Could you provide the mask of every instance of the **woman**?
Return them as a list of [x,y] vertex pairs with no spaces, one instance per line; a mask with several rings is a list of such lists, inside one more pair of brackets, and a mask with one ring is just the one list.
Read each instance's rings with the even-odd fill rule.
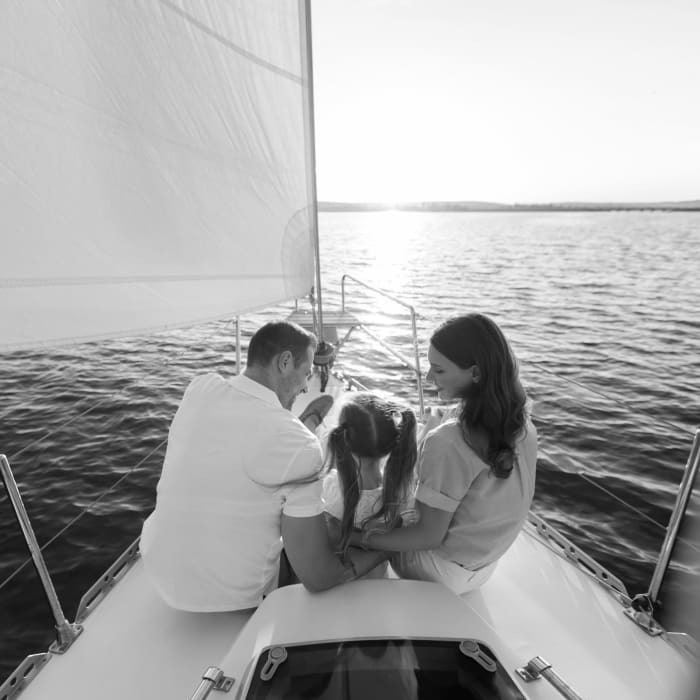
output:
[[418,466],[419,483],[416,495],[417,523],[387,532],[374,529],[352,535],[351,543],[370,549],[396,552],[391,564],[401,577],[442,582],[458,594],[478,587],[492,574],[498,560],[513,542],[525,522],[534,491],[537,445],[537,435],[527,413],[527,397],[518,377],[517,362],[503,334],[495,323],[485,315],[475,313],[448,320],[435,331],[430,340],[428,378],[436,383],[439,399],[448,400],[460,399],[459,407],[428,433],[422,445]]

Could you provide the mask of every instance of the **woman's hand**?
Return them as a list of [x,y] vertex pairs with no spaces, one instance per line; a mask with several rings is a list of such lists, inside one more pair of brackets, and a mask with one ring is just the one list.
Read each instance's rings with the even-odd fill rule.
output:
[[370,535],[385,534],[403,526],[400,516],[393,525],[387,526],[383,523],[373,527],[370,522],[367,527],[362,530],[355,529],[351,532],[349,544],[366,550],[368,549],[372,549],[371,545],[368,545],[367,539]]

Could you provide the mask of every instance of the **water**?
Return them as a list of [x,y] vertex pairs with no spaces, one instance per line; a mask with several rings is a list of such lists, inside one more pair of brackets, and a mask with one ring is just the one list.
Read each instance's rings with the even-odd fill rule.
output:
[[[345,271],[416,306],[423,356],[431,329],[443,318],[473,309],[491,314],[503,328],[521,361],[523,379],[531,397],[541,445],[535,509],[624,581],[631,594],[646,590],[695,430],[700,424],[700,276],[696,273],[700,241],[700,213],[622,212],[596,213],[373,213],[322,213],[320,222],[326,306],[338,304],[340,277]],[[80,596],[136,536],[152,506],[168,426],[184,388],[194,374],[207,370],[234,372],[233,327],[223,322],[157,336],[6,356],[0,365],[0,450],[9,456],[40,544],[54,540],[44,552],[67,616],[72,620]],[[45,650],[52,637],[52,622],[31,564],[7,580],[28,555],[3,490],[0,494],[0,679],[6,676],[27,653]],[[393,393],[416,405],[415,382],[410,374],[358,332],[341,355],[342,366],[370,388]],[[410,326],[401,308],[349,285],[351,307],[407,357],[412,357]],[[261,322],[288,310],[284,307],[243,319],[244,341]],[[437,400],[429,387],[427,401]],[[90,505],[89,511],[63,532]]]

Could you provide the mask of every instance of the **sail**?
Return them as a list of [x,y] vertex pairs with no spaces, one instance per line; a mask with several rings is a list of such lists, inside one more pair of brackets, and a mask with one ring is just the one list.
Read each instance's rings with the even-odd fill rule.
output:
[[307,294],[312,284],[315,211],[306,32],[306,5],[300,0],[4,0],[0,5],[0,351],[145,333],[226,317]]

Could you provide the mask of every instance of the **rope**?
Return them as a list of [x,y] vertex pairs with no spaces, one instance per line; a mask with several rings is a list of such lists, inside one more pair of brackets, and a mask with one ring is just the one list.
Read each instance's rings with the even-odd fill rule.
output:
[[[106,496],[141,467],[140,466],[167,443],[166,437],[141,460],[105,490],[93,501],[80,512],[40,548],[41,553],[58,539]],[[88,414],[104,403],[114,398],[118,392],[114,392],[108,396],[99,400],[85,410],[62,423],[52,430],[26,445],[21,449],[9,457],[10,461],[14,460],[30,448],[41,443],[78,419]],[[24,569],[29,564],[34,561],[30,556],[16,569],[0,583],[0,591]],[[162,366],[166,367],[190,350],[186,349],[162,362]],[[79,405],[80,401],[73,405]],[[230,320],[229,324],[234,323]]]
[[576,471],[570,471],[562,468],[549,453],[538,446],[538,456],[542,456],[546,458],[553,464],[555,468],[561,472],[578,475],[593,486],[609,495],[630,510],[634,512],[657,527],[665,531],[666,526],[653,519],[647,514],[623,500],[622,498],[593,480],[596,475],[590,469],[579,469]]
[[[550,369],[541,363],[536,361],[529,360],[528,363],[539,367],[546,372],[558,378],[576,385],[585,390],[630,411],[630,406],[621,400],[609,396],[604,393],[590,387],[575,379],[561,375]],[[653,416],[647,412],[635,408],[637,415],[643,415],[682,433],[692,433],[693,431],[665,419]]]
[[[7,457],[11,462],[15,460],[26,451],[35,446],[40,444],[48,438],[58,433],[63,429],[78,419],[88,414],[101,405],[115,398],[119,392],[112,393],[106,397],[101,398],[97,402],[80,413],[75,415],[26,445],[21,449]],[[187,353],[190,349],[185,349],[167,359],[161,363],[161,367],[167,367],[172,363],[178,360]],[[81,400],[72,405],[72,409],[85,402]],[[47,375],[54,370],[50,370]],[[231,320],[229,324],[234,323]]]
[[[582,472],[578,472],[579,476],[587,481],[597,488],[601,490],[615,499],[628,508],[648,521],[666,532],[667,526],[663,525],[638,509],[624,501],[624,500],[604,487],[591,480],[588,475]],[[688,538],[677,535],[675,541],[684,543],[685,544],[697,552],[700,552],[700,547],[695,543],[689,540]]]
[[86,415],[103,403],[115,396],[114,394],[111,396],[101,399],[84,411],[72,417],[52,430],[44,434],[40,437],[26,445],[7,459],[13,461],[27,450],[34,446],[39,444],[79,418]]
[[[167,438],[162,441],[135,465],[100,494],[97,498],[84,508],[70,521],[39,549],[42,553],[76,523],[108,494],[140,468],[143,463],[164,446],[167,442]],[[29,564],[33,562],[33,558],[29,557],[16,569],[0,583],[0,591],[13,579]]]
[[[628,509],[661,530],[667,532],[667,525],[660,523],[646,513],[633,506],[612,491],[598,483],[593,479],[597,476],[590,469],[580,469],[574,472],[563,469],[559,466],[549,453],[538,446],[538,456],[544,456],[560,471],[571,474],[576,474],[590,484],[608,495]],[[700,552],[698,545],[687,538],[678,534],[675,541],[682,542],[697,552]]]
[[[50,368],[45,371],[37,377],[33,376],[31,380],[32,386],[28,387],[25,393],[29,394],[33,390],[35,386],[39,384],[43,384],[45,380],[49,379],[57,375],[58,371],[55,367]],[[75,376],[75,369],[70,368],[71,372]],[[61,374],[69,369],[69,368],[64,368]]]
[[578,471],[577,474],[586,481],[613,498],[622,504],[630,510],[657,527],[665,531],[667,527],[655,520],[650,516],[639,509],[626,502],[620,497],[608,489],[602,486],[595,481],[586,473],[582,471]]

